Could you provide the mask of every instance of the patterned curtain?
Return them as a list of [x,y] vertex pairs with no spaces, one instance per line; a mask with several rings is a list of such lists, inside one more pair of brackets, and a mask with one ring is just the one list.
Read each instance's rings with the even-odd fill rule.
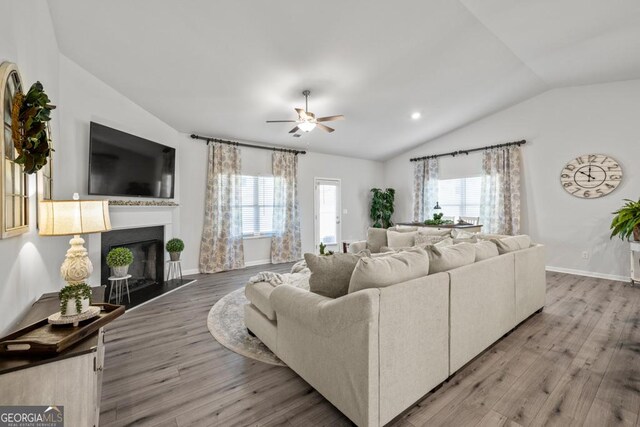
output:
[[215,143],[209,147],[207,184],[205,198],[205,209],[204,228],[201,243],[199,266],[201,273],[211,273],[244,267],[244,255],[242,233],[241,193],[241,160],[240,151],[237,147],[226,144]]
[[483,232],[490,233],[514,235],[520,233],[520,176],[521,160],[520,149],[517,145],[486,150],[483,154],[483,174],[481,194],[480,221],[483,226]]
[[296,154],[284,152],[273,152],[272,164],[274,179],[274,194],[273,233],[271,244],[271,263],[281,263],[300,260],[302,256],[300,229],[300,214],[297,187],[297,170],[298,160]]
[[414,174],[413,209],[413,220],[416,222],[422,222],[426,219],[431,217],[433,213],[433,208],[437,202],[438,196],[438,158],[431,158],[414,162]]

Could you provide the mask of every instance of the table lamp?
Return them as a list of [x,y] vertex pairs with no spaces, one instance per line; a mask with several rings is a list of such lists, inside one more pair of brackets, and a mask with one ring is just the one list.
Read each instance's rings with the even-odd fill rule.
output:
[[[80,200],[76,192],[72,200],[45,200],[39,201],[39,236],[60,236],[71,235],[70,246],[60,270],[61,276],[67,283],[61,292],[61,312],[58,317],[59,323],[72,323],[77,324],[78,317],[84,314],[85,319],[92,317],[87,314],[91,310],[89,305],[90,289],[85,282],[94,269],[84,246],[85,241],[79,236],[82,234],[99,233],[111,230],[111,225],[107,200]],[[50,323],[55,323],[50,317]],[[73,300],[78,300],[75,304]]]

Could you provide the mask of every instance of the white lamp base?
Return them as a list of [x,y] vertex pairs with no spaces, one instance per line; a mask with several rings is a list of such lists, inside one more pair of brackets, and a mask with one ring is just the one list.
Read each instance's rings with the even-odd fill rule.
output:
[[87,249],[83,246],[85,242],[79,235],[75,235],[69,242],[71,246],[68,250],[66,254],[65,260],[62,265],[60,270],[62,278],[68,283],[72,285],[82,283],[90,276],[93,271],[93,266],[87,254]]

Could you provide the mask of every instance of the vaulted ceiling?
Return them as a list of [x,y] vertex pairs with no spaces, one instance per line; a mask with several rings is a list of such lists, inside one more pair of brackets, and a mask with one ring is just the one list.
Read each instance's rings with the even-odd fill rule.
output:
[[[640,2],[633,0],[426,0],[397,1],[329,0],[318,2],[274,0],[270,1],[240,0],[51,0],[49,4],[61,52],[179,131],[310,149],[319,152],[383,160],[477,119],[555,87],[588,84],[640,78]],[[266,124],[264,120],[296,118],[293,108],[303,106],[303,89],[311,89],[309,109],[318,116],[344,114],[348,120],[335,123],[336,133],[326,134],[317,130],[294,139],[288,134],[290,124]],[[411,120],[412,112],[421,112],[420,120]]]

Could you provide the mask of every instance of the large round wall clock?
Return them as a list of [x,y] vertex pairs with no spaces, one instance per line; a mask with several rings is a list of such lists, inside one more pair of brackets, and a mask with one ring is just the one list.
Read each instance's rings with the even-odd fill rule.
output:
[[601,154],[587,154],[575,158],[568,162],[561,172],[561,183],[565,191],[577,197],[590,199],[604,196],[615,190],[621,182],[623,174],[622,169],[618,161],[609,156]]

